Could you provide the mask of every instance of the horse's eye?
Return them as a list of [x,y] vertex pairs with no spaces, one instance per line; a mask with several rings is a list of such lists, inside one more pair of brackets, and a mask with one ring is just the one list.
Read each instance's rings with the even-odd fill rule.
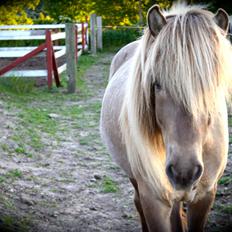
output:
[[156,81],[155,84],[155,89],[157,90],[161,90],[162,88],[159,82]]

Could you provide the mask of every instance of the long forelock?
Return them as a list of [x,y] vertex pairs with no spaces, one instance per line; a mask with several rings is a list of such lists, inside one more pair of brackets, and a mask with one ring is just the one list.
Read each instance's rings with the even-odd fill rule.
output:
[[[152,72],[152,82],[158,81],[164,89],[168,91],[171,96],[177,103],[182,104],[187,111],[194,115],[198,114],[199,111],[210,112],[214,110],[214,104],[217,97],[217,91],[220,89],[227,90],[228,83],[231,79],[231,68],[228,67],[232,57],[231,52],[231,47],[225,36],[212,19],[213,15],[207,11],[199,9],[191,9],[170,19],[155,39],[147,58],[147,62],[145,66],[146,73]],[[150,77],[144,75],[146,82],[151,82]]]

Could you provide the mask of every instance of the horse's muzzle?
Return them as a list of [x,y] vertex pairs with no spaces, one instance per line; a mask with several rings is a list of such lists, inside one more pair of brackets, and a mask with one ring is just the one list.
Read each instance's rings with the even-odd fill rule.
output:
[[176,165],[172,164],[168,164],[166,168],[166,173],[170,182],[175,189],[178,190],[184,189],[188,188],[194,184],[200,177],[202,175],[203,169],[202,165],[198,164],[194,165],[190,168],[186,169],[187,168],[181,168]]

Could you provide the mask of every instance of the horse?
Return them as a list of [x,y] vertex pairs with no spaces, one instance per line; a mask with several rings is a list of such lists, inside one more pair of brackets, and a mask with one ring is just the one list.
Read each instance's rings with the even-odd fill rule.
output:
[[228,146],[228,123],[226,103],[230,94],[232,71],[230,64],[232,57],[231,45],[226,37],[229,25],[228,14],[221,8],[214,14],[200,6],[193,6],[181,5],[172,7],[170,11],[162,11],[158,5],[152,5],[147,14],[147,26],[141,38],[125,46],[116,54],[111,63],[109,79],[102,102],[100,125],[100,131],[102,139],[112,157],[127,175],[135,190],[134,203],[139,214],[143,232],[180,232],[184,231],[195,232],[203,232],[210,209],[214,201],[217,188],[217,182],[222,175],[227,162]]

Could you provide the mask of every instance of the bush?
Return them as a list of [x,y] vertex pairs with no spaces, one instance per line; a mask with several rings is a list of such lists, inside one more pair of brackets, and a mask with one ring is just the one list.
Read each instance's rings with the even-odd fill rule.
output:
[[138,39],[142,34],[142,29],[138,28],[121,28],[119,29],[107,29],[103,30],[103,45],[104,49],[114,48],[117,47],[121,47],[129,43]]

